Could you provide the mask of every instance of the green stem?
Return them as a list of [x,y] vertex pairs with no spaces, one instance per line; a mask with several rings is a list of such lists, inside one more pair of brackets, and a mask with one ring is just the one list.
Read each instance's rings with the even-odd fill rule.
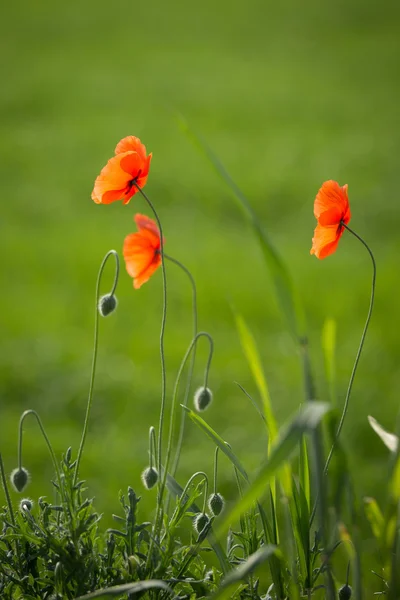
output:
[[[162,457],[162,440],[166,398],[166,376],[165,363],[164,342],[167,308],[167,285],[165,263],[163,232],[161,222],[157,212],[152,202],[138,184],[134,183],[137,189],[146,201],[152,211],[157,222],[160,236],[160,251],[163,282],[163,309],[160,336],[160,347],[161,369],[162,380],[161,399],[160,417],[159,421],[158,442],[157,449],[158,453],[157,462],[157,466],[159,473],[161,473]],[[163,490],[160,485],[159,490],[158,504],[161,506]]]
[[78,477],[79,468],[84,446],[86,438],[91,407],[92,403],[98,351],[99,315],[98,307],[100,287],[101,280],[104,269],[108,259],[112,255],[115,257],[116,266],[114,280],[112,289],[110,295],[114,295],[117,286],[119,274],[119,258],[117,252],[114,250],[110,250],[105,256],[101,264],[98,274],[96,286],[95,305],[95,315],[94,338],[92,364],[88,397],[84,425],[79,448],[74,473],[74,483],[75,485]]
[[210,347],[209,354],[205,369],[204,379],[205,383],[203,387],[207,387],[208,375],[213,354],[213,338],[206,332],[199,332],[191,342],[181,363],[175,383],[173,394],[171,411],[169,432],[167,449],[162,480],[162,486],[165,487],[172,450],[172,446],[174,430],[176,410],[177,406],[177,398],[180,380],[188,359],[192,351],[196,346],[198,340],[202,337],[206,337],[209,341]]
[[219,447],[217,446],[215,450],[214,461],[214,468],[213,487],[213,493],[216,494],[217,490],[217,477],[218,463],[218,459]]
[[[197,310],[197,294],[195,281],[189,270],[179,261],[169,256],[164,254],[164,257],[175,264],[182,269],[189,279],[192,287],[193,326],[193,339],[197,334],[198,323]],[[172,476],[175,477],[178,468],[183,441],[186,419],[186,411],[181,411],[181,420],[176,450],[171,471]],[[195,362],[196,352],[196,347],[194,347],[192,354],[191,362],[189,368],[187,383],[184,398],[182,404],[187,407],[189,397]]]
[[363,347],[373,309],[375,292],[376,278],[376,264],[374,256],[371,250],[365,241],[356,233],[352,229],[342,222],[341,224],[355,237],[362,243],[367,250],[371,258],[373,268],[371,294],[369,308],[366,321],[364,327],[353,367],[348,386],[343,409],[341,417],[335,437],[324,468],[324,473],[327,473],[332,456],[340,435],[347,412],[354,379]]
[[24,412],[21,416],[19,423],[18,450],[18,468],[21,469],[22,467],[22,454],[23,432],[23,424],[25,419],[29,414],[35,417],[48,448],[52,459],[56,474],[60,494],[62,493],[60,472],[57,460],[53,449],[40,418],[38,414],[35,410],[31,409]]
[[5,473],[3,461],[1,453],[0,454],[0,472],[2,483],[6,498],[11,522],[15,527],[15,523],[16,524],[12,505],[8,487]]

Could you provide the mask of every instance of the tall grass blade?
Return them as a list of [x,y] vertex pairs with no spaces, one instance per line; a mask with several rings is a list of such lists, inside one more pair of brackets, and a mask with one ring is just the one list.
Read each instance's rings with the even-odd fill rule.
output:
[[189,126],[185,119],[179,116],[178,123],[181,129],[198,150],[203,154],[223,181],[227,184],[238,204],[243,211],[253,229],[255,235],[258,240],[271,275],[279,305],[287,322],[290,331],[296,341],[305,334],[305,321],[303,308],[289,272],[285,264],[262,227],[251,205],[246,197],[230,176],[221,162],[211,149]]
[[242,563],[225,577],[216,593],[211,598],[214,600],[225,598],[229,598],[232,596],[226,595],[226,591],[232,592],[239,583],[243,581],[258,567],[273,556],[279,556],[280,554],[276,546],[268,544],[263,546],[258,550],[248,557],[248,559]]
[[161,589],[171,594],[174,594],[173,590],[166,584],[162,581],[158,580],[148,580],[135,583],[129,583],[115,586],[90,593],[75,599],[76,600],[90,600],[98,598],[103,598],[115,596],[122,596],[120,595],[129,593],[129,595],[143,594],[143,592],[153,589]]
[[201,417],[185,406],[181,405],[187,412],[189,417],[213,442],[227,457],[233,465],[248,483],[248,476],[244,468],[237,457],[227,445],[225,441],[217,434],[213,428],[204,421]]
[[271,479],[290,457],[304,434],[311,432],[315,429],[330,408],[328,403],[314,402],[307,405],[295,416],[287,427],[281,433],[272,447],[269,457],[250,487],[236,505],[224,518],[217,530],[216,535],[219,537],[227,532],[230,525],[236,521],[240,516],[244,512],[258,499],[264,497]]
[[336,371],[335,360],[336,338],[336,321],[331,318],[327,318],[324,323],[322,331],[322,348],[324,357],[325,373],[329,390],[330,401],[334,407],[337,403],[336,386]]
[[276,438],[278,429],[275,418],[273,414],[270,396],[266,379],[264,374],[260,357],[254,338],[243,317],[238,312],[234,311],[234,317],[240,340],[242,348],[255,382],[263,403],[265,417],[268,430],[270,443]]

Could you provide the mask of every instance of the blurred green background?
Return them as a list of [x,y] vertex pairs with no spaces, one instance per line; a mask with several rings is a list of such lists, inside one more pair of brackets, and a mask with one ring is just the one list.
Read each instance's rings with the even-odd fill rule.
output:
[[[387,471],[387,451],[366,423],[368,413],[393,430],[399,403],[400,345],[398,330],[399,252],[398,166],[400,151],[399,111],[400,5],[395,2],[288,0],[277,3],[268,1],[132,2],[17,0],[3,6],[0,28],[1,94],[0,187],[1,191],[0,246],[1,251],[0,444],[8,472],[16,465],[17,427],[20,412],[31,407],[39,411],[58,455],[70,445],[76,452],[83,423],[92,355],[94,290],[98,267],[109,248],[121,250],[124,236],[134,230],[133,213],[149,211],[138,195],[127,205],[96,206],[90,199],[93,181],[122,136],[137,134],[154,156],[146,191],[157,207],[164,226],[168,253],[184,262],[196,278],[199,296],[199,325],[215,337],[215,356],[209,381],[216,398],[206,418],[231,444],[250,470],[255,469],[265,455],[266,441],[262,424],[233,381],[237,381],[258,397],[240,347],[229,307],[231,301],[249,322],[259,344],[277,418],[282,424],[303,399],[300,366],[296,350],[279,311],[259,248],[228,190],[177,127],[175,113],[181,113],[210,144],[249,199],[260,220],[289,265],[305,305],[319,399],[327,399],[320,340],[322,324],[328,315],[338,323],[337,373],[342,402],[368,306],[371,272],[370,259],[361,245],[345,234],[335,255],[322,262],[309,255],[314,222],[312,202],[322,181],[332,178],[349,185],[353,228],[372,245],[378,266],[376,305],[343,433],[359,496],[374,495],[383,501]],[[157,424],[160,398],[160,368],[158,346],[162,293],[161,272],[137,292],[123,267],[118,289],[119,309],[112,317],[101,322],[99,358],[92,416],[81,471],[108,525],[111,512],[118,512],[118,492],[130,485],[140,490],[139,473],[146,464],[148,427]],[[190,290],[183,274],[169,264],[166,348],[169,393],[191,334]],[[26,422],[23,463],[32,473],[30,496],[51,495],[52,465],[34,422]],[[213,446],[189,425],[179,477],[182,481],[197,468],[212,470]],[[225,463],[219,471],[225,494],[234,493],[232,473]],[[198,353],[195,385],[201,384],[206,345]],[[368,555],[371,535],[365,527],[364,548]],[[104,278],[104,292],[112,280],[112,266]]]

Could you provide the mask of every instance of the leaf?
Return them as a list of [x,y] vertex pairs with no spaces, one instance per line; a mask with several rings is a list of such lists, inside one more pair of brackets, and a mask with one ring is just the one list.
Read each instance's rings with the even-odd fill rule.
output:
[[336,378],[335,371],[335,358],[336,336],[336,320],[329,318],[327,318],[324,323],[322,333],[322,346],[324,357],[326,378],[329,386],[330,400],[334,406],[336,403],[336,387],[335,382]]
[[398,442],[398,438],[397,436],[386,431],[372,416],[368,416],[368,420],[370,425],[375,432],[381,439],[388,449],[393,452],[397,452]]
[[185,406],[181,405],[183,409],[187,411],[188,415],[193,422],[212,440],[214,444],[218,446],[221,451],[225,454],[233,465],[238,471],[247,482],[248,480],[248,476],[244,468],[237,457],[223,439],[215,432],[213,428],[209,425],[199,416],[191,410]]
[[302,435],[307,433],[313,431],[330,408],[329,404],[316,401],[305,405],[278,437],[271,450],[268,460],[261,469],[258,475],[250,487],[229,513],[223,519],[216,532],[217,539],[228,531],[230,525],[236,521],[240,516],[244,512],[255,502],[263,497],[268,489],[267,486],[271,479],[290,457],[300,442]]
[[233,311],[236,325],[243,350],[263,403],[265,417],[269,434],[270,443],[277,437],[277,424],[272,409],[271,401],[268,388],[257,347],[254,338],[243,317],[235,311]]
[[384,518],[378,505],[374,498],[366,497],[364,501],[365,514],[371,526],[372,531],[374,535],[377,540],[381,540],[384,528]]
[[217,173],[228,186],[237,202],[247,218],[258,240],[271,276],[278,302],[287,322],[290,331],[296,341],[304,335],[305,327],[304,311],[288,270],[282,259],[261,226],[257,217],[247,198],[233,180],[228,173],[218,158],[211,149],[189,126],[186,120],[179,116],[178,123],[181,129],[196,147],[207,159]]
[[141,593],[144,591],[152,589],[161,589],[166,591],[171,594],[174,594],[173,590],[160,580],[148,580],[135,583],[129,583],[98,590],[75,599],[76,600],[91,600],[97,598],[103,598],[109,596],[116,596],[124,593],[135,594]]
[[276,546],[271,544],[267,544],[258,549],[258,550],[248,557],[249,558],[228,574],[222,581],[219,588],[216,593],[212,596],[212,600],[227,598],[232,597],[226,593],[228,592],[232,592],[235,587],[242,581],[244,580],[258,567],[273,556],[280,554]]

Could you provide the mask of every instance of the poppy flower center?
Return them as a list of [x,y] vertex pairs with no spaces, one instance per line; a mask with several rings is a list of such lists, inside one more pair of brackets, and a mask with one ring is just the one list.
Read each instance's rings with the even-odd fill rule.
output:
[[141,170],[139,170],[136,176],[128,182],[127,187],[125,194],[129,194],[133,186],[136,185],[137,181],[141,174]]

